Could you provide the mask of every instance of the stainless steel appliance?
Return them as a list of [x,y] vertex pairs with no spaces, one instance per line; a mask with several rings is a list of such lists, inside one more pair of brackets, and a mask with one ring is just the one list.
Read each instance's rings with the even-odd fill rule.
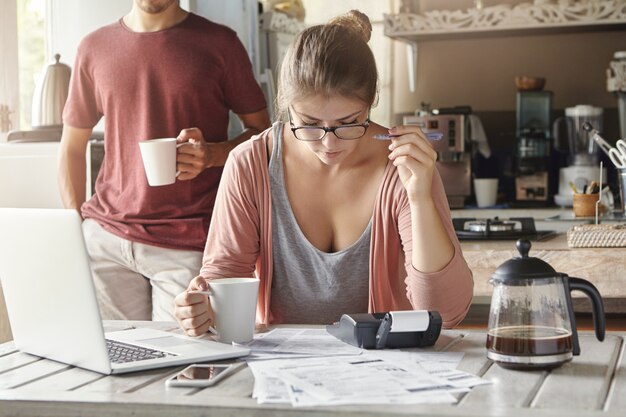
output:
[[543,260],[528,255],[531,245],[528,240],[519,239],[516,246],[521,256],[508,260],[497,268],[490,281],[494,287],[491,300],[487,339],[487,357],[503,367],[521,369],[540,369],[557,367],[580,354],[580,350],[572,301],[571,291],[577,290],[586,294],[592,301],[595,331],[597,339],[603,341],[605,334],[605,318],[602,297],[594,285],[588,281],[557,272]]
[[468,141],[468,120],[466,114],[429,114],[427,115],[404,116],[403,123],[407,125],[415,125],[427,130],[440,132],[444,135],[442,140],[433,142],[434,148],[438,153],[437,168],[442,179],[449,204],[451,208],[464,208],[465,200],[471,193],[471,156]]
[[496,218],[490,219],[462,218],[452,218],[453,224],[457,237],[461,240],[513,240],[522,238],[532,240],[542,240],[550,238],[556,235],[556,231],[540,231],[536,230],[534,219],[530,217],[521,217],[505,219]]
[[619,51],[614,53],[614,58],[610,63],[610,67],[607,71],[607,90],[614,93],[618,100],[618,107],[620,127],[620,138],[626,138],[626,51]]
[[[567,151],[569,155],[569,166],[561,168],[559,172],[559,182],[558,193],[554,197],[555,204],[562,206],[572,206],[573,191],[570,183],[574,184],[576,188],[581,190],[593,181],[599,181],[600,174],[599,161],[599,148],[589,133],[583,127],[584,123],[589,123],[598,130],[602,132],[603,120],[603,109],[589,105],[578,105],[565,109],[565,117],[557,118],[553,124],[554,147],[558,150],[564,150],[563,142],[567,143]],[[564,122],[566,126],[567,139],[565,142],[560,133],[564,130],[560,128]],[[606,179],[606,169],[602,176]]]
[[549,168],[550,151],[552,146],[551,133],[551,115],[552,91],[518,91],[517,96],[516,119],[516,136],[517,140],[515,184],[516,188],[515,199],[517,203],[538,203],[544,206],[548,201],[549,191]]

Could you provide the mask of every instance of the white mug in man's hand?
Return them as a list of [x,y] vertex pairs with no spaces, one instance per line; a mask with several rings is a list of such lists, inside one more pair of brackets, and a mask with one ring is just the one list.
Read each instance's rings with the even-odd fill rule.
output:
[[156,186],[169,185],[174,183],[179,173],[176,169],[177,163],[177,148],[181,146],[188,145],[193,146],[191,142],[177,143],[177,138],[160,138],[141,141],[139,143],[140,150],[149,186]]
[[139,143],[140,150],[149,186],[159,186],[173,184],[176,180],[177,173],[176,170],[176,161],[177,147],[176,138],[160,138],[141,141]]

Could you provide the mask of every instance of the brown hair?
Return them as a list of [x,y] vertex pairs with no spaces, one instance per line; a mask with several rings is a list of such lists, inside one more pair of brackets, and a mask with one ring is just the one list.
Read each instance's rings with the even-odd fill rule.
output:
[[374,56],[367,43],[370,39],[372,28],[368,17],[359,11],[353,10],[332,20],[328,24],[313,26],[306,29],[299,34],[289,48],[283,60],[279,75],[276,105],[277,114],[283,113],[291,103],[311,95],[338,95],[360,99],[369,106],[373,105],[377,96],[377,82],[378,78]]

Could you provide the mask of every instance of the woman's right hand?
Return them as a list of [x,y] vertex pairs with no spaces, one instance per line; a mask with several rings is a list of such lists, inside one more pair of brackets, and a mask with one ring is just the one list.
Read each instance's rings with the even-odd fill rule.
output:
[[200,336],[207,332],[214,323],[214,315],[207,295],[197,291],[208,291],[209,287],[204,277],[198,276],[191,281],[186,291],[178,295],[175,299],[175,316],[180,326],[188,336]]

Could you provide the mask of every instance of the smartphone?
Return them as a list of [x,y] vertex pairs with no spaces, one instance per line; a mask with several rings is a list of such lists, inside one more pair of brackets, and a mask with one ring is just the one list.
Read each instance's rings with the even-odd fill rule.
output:
[[244,361],[240,363],[224,364],[194,364],[189,366],[166,380],[165,384],[169,387],[205,387],[214,385],[244,365]]

